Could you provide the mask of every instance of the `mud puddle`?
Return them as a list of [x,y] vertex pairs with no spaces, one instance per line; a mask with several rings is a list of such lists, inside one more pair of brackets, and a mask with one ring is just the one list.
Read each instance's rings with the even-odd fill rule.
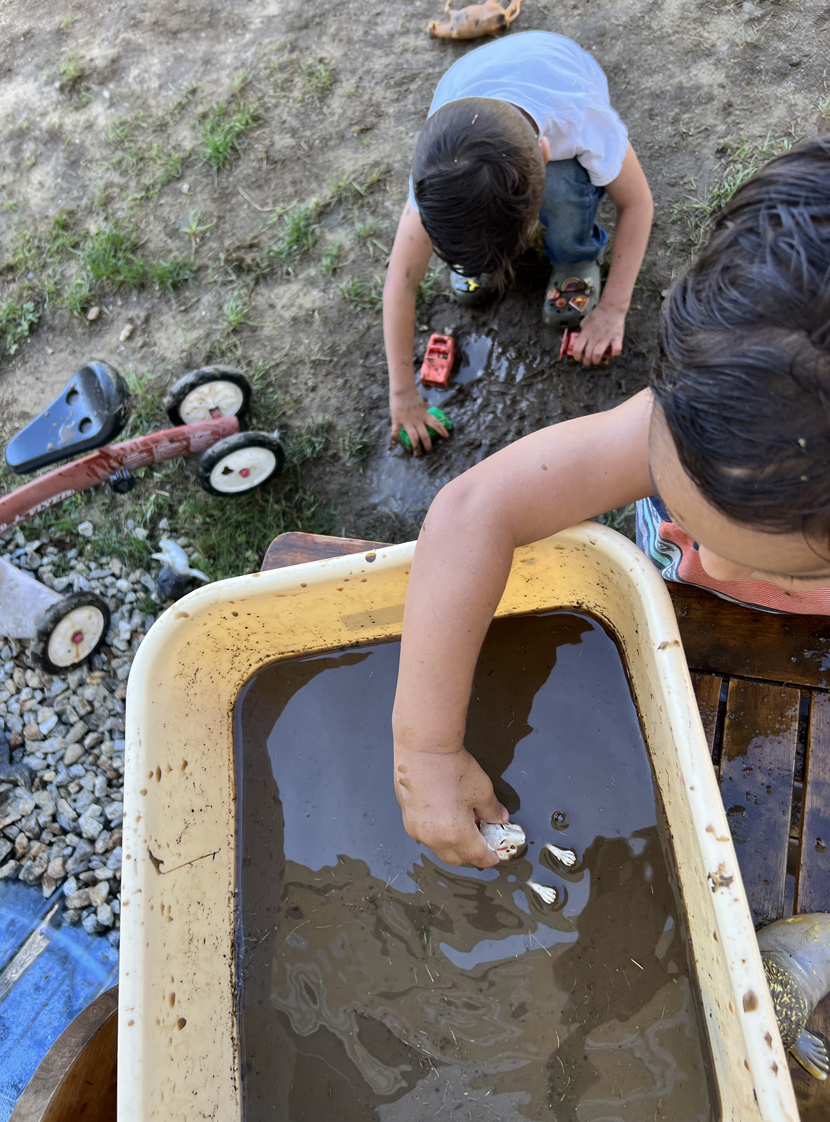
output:
[[[456,332],[458,355],[451,381],[445,389],[417,386],[429,406],[443,409],[455,426],[449,442],[438,441],[433,455],[414,457],[398,448],[376,454],[369,460],[365,472],[372,504],[376,511],[401,519],[410,525],[422,516],[439,490],[457,474],[481,460],[502,444],[501,435],[507,427],[518,437],[537,427],[527,419],[543,415],[525,402],[516,405],[503,392],[526,379],[527,374],[539,376],[539,381],[551,382],[549,364],[544,367],[530,363],[514,348],[499,341],[497,324],[491,324],[485,332],[473,330]],[[532,394],[543,396],[548,393],[541,384]]]
[[[499,621],[492,626],[478,664],[466,738],[530,842],[525,856],[496,870],[452,869],[405,835],[392,789],[390,716],[398,659],[397,642],[277,664],[260,673],[241,697],[236,714],[242,844],[240,922],[242,1063],[247,1122],[412,1122],[474,1118],[478,1122],[638,1122],[655,1117],[687,1122],[709,1120],[706,1069],[686,962],[661,842],[649,764],[617,646],[595,621],[569,612]],[[574,849],[579,863],[569,871],[546,858],[544,844]],[[559,890],[555,907],[541,906],[526,885],[530,879]]]

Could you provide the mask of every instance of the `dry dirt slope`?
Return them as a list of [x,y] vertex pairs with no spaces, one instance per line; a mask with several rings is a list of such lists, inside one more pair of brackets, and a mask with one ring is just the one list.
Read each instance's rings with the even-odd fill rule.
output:
[[[430,41],[424,33],[438,3],[239,0],[235,3],[148,0],[140,4],[4,0],[0,69],[0,199],[2,347],[0,386],[7,430],[43,407],[81,361],[95,355],[135,374],[134,386],[154,391],[187,368],[220,356],[256,374],[263,425],[279,422],[295,445],[293,486],[313,487],[316,505],[291,502],[285,522],[396,540],[411,535],[436,486],[500,445],[544,424],[612,404],[645,384],[662,290],[689,254],[688,210],[671,216],[691,198],[708,204],[722,185],[765,151],[829,125],[830,6],[823,0],[730,4],[676,0],[527,0],[513,31],[542,28],[570,35],[597,57],[653,187],[658,217],[631,314],[625,355],[606,373],[564,370],[550,363],[556,343],[538,324],[540,270],[528,266],[500,305],[463,313],[447,301],[440,272],[418,314],[424,329],[455,328],[473,380],[458,388],[447,405],[458,426],[457,439],[428,462],[412,464],[386,452],[385,380],[378,299],[386,257],[405,195],[409,156],[437,80],[451,62],[477,45]],[[159,416],[148,392],[141,424]],[[104,309],[95,323],[84,318],[92,304]],[[256,525],[254,555],[269,528]],[[237,568],[254,564],[239,552]]]

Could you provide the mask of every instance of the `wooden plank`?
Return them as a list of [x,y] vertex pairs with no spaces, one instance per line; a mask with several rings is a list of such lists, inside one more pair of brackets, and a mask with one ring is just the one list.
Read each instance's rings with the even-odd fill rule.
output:
[[11,1116],[11,1122],[116,1122],[117,1024],[117,986],[100,996],[77,1016],[49,1050],[24,1090]]
[[699,588],[674,582],[666,582],[675,608],[688,664],[691,669],[730,677],[735,676],[830,689],[830,631],[825,617],[788,615],[757,611],[724,600]]
[[719,675],[696,674],[692,676],[694,690],[710,754],[714,755],[716,734],[721,690],[723,680]]
[[781,917],[784,906],[787,854],[795,758],[797,747],[800,691],[785,687],[736,679],[729,684],[720,772],[721,792],[750,906],[756,927]]
[[287,532],[274,539],[268,547],[261,566],[261,572],[301,563],[368,551],[381,548],[388,544],[355,539],[295,532]]
[[813,695],[808,732],[801,837],[795,904],[797,912],[830,911],[830,696],[818,693]]

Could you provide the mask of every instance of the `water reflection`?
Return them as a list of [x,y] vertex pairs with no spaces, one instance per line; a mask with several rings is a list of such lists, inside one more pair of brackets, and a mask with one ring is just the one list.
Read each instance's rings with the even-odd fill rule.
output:
[[[405,836],[391,789],[389,719],[397,665],[397,644],[281,664],[259,674],[239,706],[243,838],[242,899],[242,1016],[246,1118],[288,1121],[409,1122],[421,1118],[640,1122],[655,1115],[683,1122],[708,1118],[704,1076],[691,999],[658,832],[648,765],[617,650],[591,620],[563,614],[498,622],[490,632],[474,681],[467,737],[530,838],[526,858],[496,870],[450,869]],[[524,884],[531,878],[569,890],[567,906],[558,912],[536,906]],[[539,856],[546,841],[577,848],[581,864],[572,874],[552,870]],[[562,807],[569,828],[553,832],[550,814]]]

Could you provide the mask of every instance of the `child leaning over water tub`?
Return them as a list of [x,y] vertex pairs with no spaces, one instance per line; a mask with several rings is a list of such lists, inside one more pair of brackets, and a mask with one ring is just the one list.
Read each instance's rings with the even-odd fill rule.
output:
[[770,610],[830,614],[830,136],[816,138],[775,159],[738,190],[717,221],[707,246],[671,289],[666,302],[652,387],[608,412],[570,420],[526,436],[452,481],[433,501],[418,539],[405,606],[399,677],[393,715],[396,791],[407,832],[450,864],[496,865],[499,861],[476,829],[476,820],[502,822],[508,820],[488,778],[464,746],[466,712],[477,654],[504,588],[515,548],[638,499],[638,539],[668,578],[702,585],[726,597]]

